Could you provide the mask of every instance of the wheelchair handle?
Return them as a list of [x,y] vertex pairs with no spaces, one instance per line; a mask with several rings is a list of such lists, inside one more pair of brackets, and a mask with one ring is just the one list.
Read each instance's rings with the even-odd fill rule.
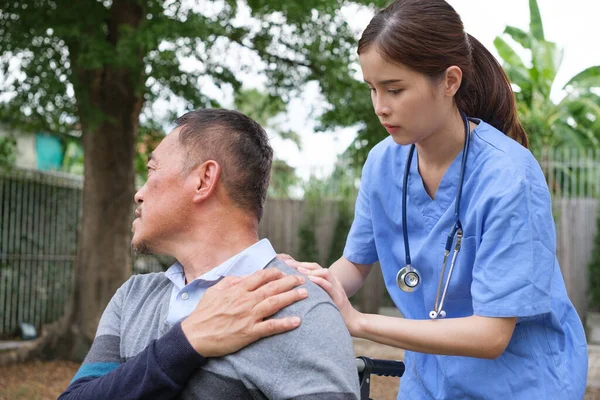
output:
[[402,377],[406,367],[402,361],[381,359],[374,359],[362,356],[356,358],[357,369],[359,374],[374,374],[380,376]]

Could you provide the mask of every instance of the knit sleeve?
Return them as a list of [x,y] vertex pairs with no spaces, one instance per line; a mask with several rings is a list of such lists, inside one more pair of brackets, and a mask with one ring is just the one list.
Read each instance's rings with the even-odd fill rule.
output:
[[120,351],[120,333],[121,311],[124,303],[127,282],[114,296],[104,312],[100,322],[96,337],[87,356],[66,391],[59,396],[60,400],[84,398],[90,400],[125,398],[146,399],[172,399],[180,393],[194,371],[204,363],[205,359],[194,350],[183,333],[180,324],[176,324],[171,330],[158,340],[154,340],[140,353],[126,362],[121,362]]

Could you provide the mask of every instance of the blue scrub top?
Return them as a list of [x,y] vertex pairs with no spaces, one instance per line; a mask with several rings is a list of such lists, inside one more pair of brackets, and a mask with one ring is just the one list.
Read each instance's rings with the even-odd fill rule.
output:
[[[538,163],[529,151],[487,123],[473,119],[479,125],[473,130],[465,173],[460,212],[464,235],[444,306],[448,318],[476,315],[491,317],[519,317],[507,350],[495,360],[466,357],[432,355],[406,351],[405,356],[406,371],[401,381],[398,399],[583,399],[586,385],[588,361],[587,346],[583,326],[567,294],[556,255],[556,234],[547,184]],[[372,149],[365,164],[353,222],[344,251],[345,258],[354,263],[365,264],[380,262],[388,292],[403,315],[411,319],[426,319],[434,304],[446,239],[454,221],[455,201],[462,157],[462,151],[451,164],[441,181],[433,201],[427,193],[418,171],[418,151],[411,162],[407,194],[407,220],[412,265],[421,273],[422,283],[420,290],[410,293],[402,292],[396,285],[396,274],[405,264],[401,211],[402,183],[409,146],[399,146],[389,137]]]

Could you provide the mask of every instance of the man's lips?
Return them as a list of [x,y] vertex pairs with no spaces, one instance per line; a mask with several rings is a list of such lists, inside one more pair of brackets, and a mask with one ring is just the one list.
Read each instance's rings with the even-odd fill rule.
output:
[[141,216],[141,210],[137,209],[136,208],[135,213],[136,218],[140,218]]

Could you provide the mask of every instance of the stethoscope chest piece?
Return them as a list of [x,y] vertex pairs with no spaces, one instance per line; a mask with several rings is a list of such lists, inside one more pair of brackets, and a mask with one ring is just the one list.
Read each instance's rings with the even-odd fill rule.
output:
[[398,287],[405,292],[411,292],[415,291],[419,288],[421,283],[421,279],[420,275],[417,270],[409,265],[408,265],[398,271],[396,278]]

